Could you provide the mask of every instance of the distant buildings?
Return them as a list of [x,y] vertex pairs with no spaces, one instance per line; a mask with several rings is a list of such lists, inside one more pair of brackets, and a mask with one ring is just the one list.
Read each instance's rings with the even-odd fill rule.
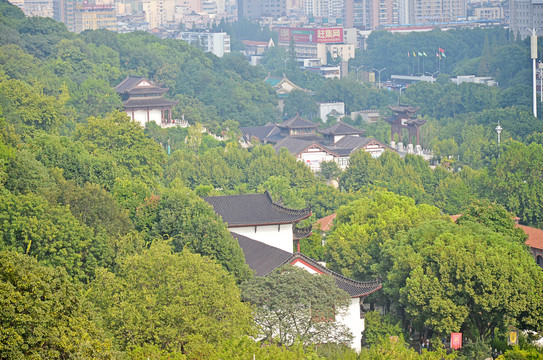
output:
[[510,0],[509,13],[510,24],[509,29],[515,36],[520,35],[523,39],[531,33],[527,29],[539,29],[543,28],[543,0]]
[[226,53],[230,53],[230,36],[223,32],[219,33],[201,32],[189,32],[183,31],[178,34],[177,38],[185,41],[188,43],[200,48],[206,52],[210,52],[219,57],[221,57]]
[[287,15],[286,10],[286,0],[238,0],[238,19],[246,18],[252,20],[257,20],[263,17],[279,18]]
[[322,65],[326,65],[328,54],[333,58],[339,58],[343,61],[347,61],[355,56],[355,44],[344,43],[344,29],[341,27],[316,27],[312,28],[278,27],[279,34],[278,45],[289,49],[292,45],[298,59],[318,59]]
[[278,153],[283,147],[299,160],[303,162],[314,171],[319,171],[322,161],[335,161],[342,170],[347,167],[350,157],[355,151],[362,150],[369,152],[374,157],[378,157],[386,150],[394,150],[374,139],[363,137],[364,131],[355,128],[342,122],[333,125],[326,129],[317,131],[317,125],[299,116],[296,116],[280,124],[270,124],[263,126],[241,128],[245,142],[257,141],[272,144]]

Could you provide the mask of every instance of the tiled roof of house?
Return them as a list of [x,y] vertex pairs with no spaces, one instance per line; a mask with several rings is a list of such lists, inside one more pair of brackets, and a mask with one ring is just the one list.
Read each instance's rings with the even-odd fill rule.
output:
[[278,153],[281,148],[286,148],[292,154],[296,156],[305,150],[314,145],[330,153],[334,153],[323,145],[319,144],[319,141],[314,140],[315,136],[311,136],[304,138],[299,136],[294,137],[286,137],[277,143],[274,148]]
[[258,139],[262,141],[263,140],[267,137],[276,126],[273,124],[270,125],[260,126],[241,127],[240,129],[245,137],[249,139],[252,137],[256,137]]
[[153,82],[143,77],[139,76],[130,75],[128,77],[115,87],[115,88],[118,93],[128,93],[134,90],[140,82],[144,80],[148,82],[151,85],[139,88],[139,93],[144,93],[160,91],[163,89],[160,85]]
[[277,125],[279,127],[290,128],[288,129],[295,128],[316,128],[319,126],[318,125],[308,120],[303,118],[298,115],[296,115],[296,116],[282,123]]
[[355,136],[344,136],[344,137],[337,141],[332,148],[337,149],[350,149],[350,151],[352,151],[356,149],[361,148],[367,145],[372,141],[375,139],[370,138]]
[[528,239],[526,240],[526,244],[532,248],[543,250],[543,230],[536,228],[530,227],[523,225],[515,225],[518,227],[524,230],[528,236]]
[[338,287],[345,291],[353,298],[366,296],[375,291],[381,289],[381,282],[377,280],[367,282],[363,282],[350,279],[325,267],[314,260],[301,253],[295,253],[291,254],[283,250],[278,249],[263,243],[238,234],[231,233],[237,240],[244,253],[246,261],[250,268],[254,271],[256,276],[265,276],[278,267],[288,264],[293,264],[299,259],[310,266],[320,273],[332,276],[335,280]]
[[334,213],[318,220],[317,222],[317,226],[321,225],[320,226],[320,229],[323,231],[329,231],[331,228],[333,224],[333,222],[337,215],[338,214]]
[[275,269],[278,265],[283,263],[293,255],[288,252],[249,238],[245,236],[234,233],[230,233],[238,242],[243,251],[247,265],[253,270],[256,276],[265,276]]
[[353,298],[366,296],[382,288],[381,283],[379,280],[364,282],[351,279],[333,271],[327,268],[316,261],[301,253],[294,253],[289,259],[279,266],[287,264],[293,264],[297,260],[301,260],[309,265],[319,272],[331,276],[335,278],[336,284],[338,287],[346,292]]
[[318,131],[321,133],[327,135],[360,135],[365,133],[365,131],[363,130],[358,129],[352,126],[342,122],[339,122],[334,125],[328,128],[321,130]]
[[310,216],[311,212],[309,208],[299,210],[287,208],[273,201],[270,194],[267,191],[262,194],[255,194],[220,196],[206,197],[203,199],[213,206],[215,212],[222,217],[223,221],[227,223],[228,227],[234,227],[263,225],[284,224],[297,222]]
[[242,43],[247,46],[266,46],[266,47],[270,44],[269,41],[262,41],[246,40],[242,40]]

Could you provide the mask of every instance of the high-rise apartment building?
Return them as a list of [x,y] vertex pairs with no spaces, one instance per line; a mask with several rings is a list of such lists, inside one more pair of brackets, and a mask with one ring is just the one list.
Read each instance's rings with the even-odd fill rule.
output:
[[465,18],[467,14],[466,9],[466,0],[407,0],[408,4],[407,5],[408,9],[405,14],[409,24],[434,24],[454,22],[459,20],[461,18]]
[[247,19],[256,20],[262,17],[268,17],[277,18],[281,17],[286,16],[286,0],[238,0],[238,19],[247,18]]
[[[510,20],[510,30],[515,36],[519,35],[523,38],[531,34],[527,29],[535,29],[540,31],[543,27],[543,0],[510,0],[509,16]],[[538,35],[542,35],[540,32]]]

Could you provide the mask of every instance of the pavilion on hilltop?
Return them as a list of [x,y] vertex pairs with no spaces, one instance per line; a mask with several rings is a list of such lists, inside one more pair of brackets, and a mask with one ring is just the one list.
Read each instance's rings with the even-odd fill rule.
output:
[[172,109],[179,101],[166,99],[162,96],[170,89],[159,86],[160,85],[140,76],[129,76],[115,88],[117,92],[122,97],[124,109],[129,117],[143,126],[148,122],[153,121],[161,126],[173,123],[172,116]]

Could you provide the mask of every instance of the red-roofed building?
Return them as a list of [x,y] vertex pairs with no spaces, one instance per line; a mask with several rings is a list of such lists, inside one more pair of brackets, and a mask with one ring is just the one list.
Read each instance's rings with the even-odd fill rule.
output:
[[543,230],[523,225],[516,225],[525,231],[528,236],[526,243],[530,248],[531,252],[535,258],[537,264],[543,269]]
[[338,214],[334,213],[318,220],[317,223],[317,227],[320,228],[321,231],[326,232],[330,230],[333,224],[333,222],[337,215]]

